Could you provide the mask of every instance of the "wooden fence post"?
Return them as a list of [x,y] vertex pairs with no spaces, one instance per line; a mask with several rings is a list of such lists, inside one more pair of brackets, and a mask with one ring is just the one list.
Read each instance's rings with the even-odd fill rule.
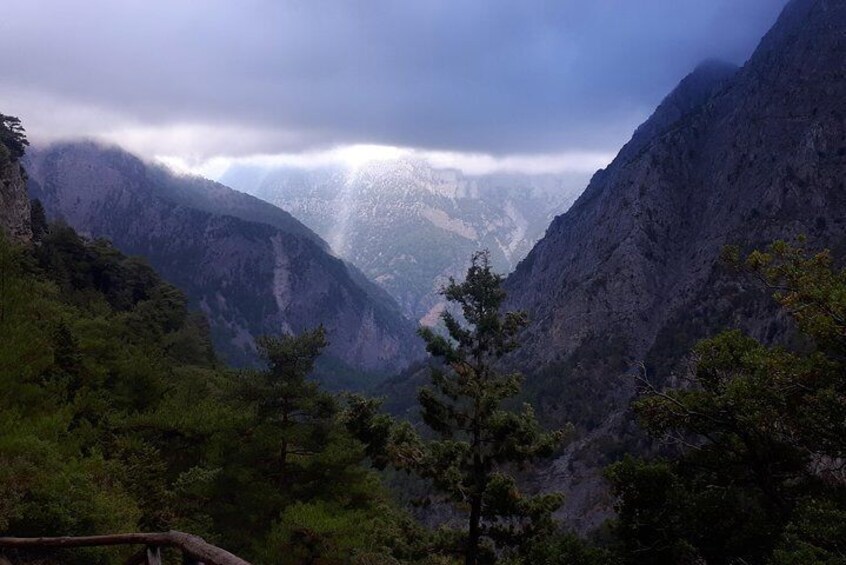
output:
[[147,546],[146,551],[146,561],[147,565],[162,565],[161,552],[160,547],[156,546]]

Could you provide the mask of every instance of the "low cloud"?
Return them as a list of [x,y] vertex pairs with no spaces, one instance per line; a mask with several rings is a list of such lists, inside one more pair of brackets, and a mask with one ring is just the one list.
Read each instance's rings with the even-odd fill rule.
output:
[[415,148],[445,162],[460,161],[467,167],[549,169],[588,162],[617,149],[658,102],[699,61],[710,56],[742,63],[784,4],[784,0],[562,0],[558,2],[494,0],[399,2],[385,0],[318,2],[299,0],[139,0],[68,2],[64,0],[28,0],[4,5],[0,31],[0,112],[20,115],[35,141],[85,136],[116,142],[147,157],[168,155],[189,161],[208,161],[217,156],[236,158],[259,154],[306,155],[365,145]]
[[254,155],[239,158],[219,157],[208,159],[195,159],[172,155],[157,155],[155,159],[177,172],[198,175],[217,180],[231,167],[240,165],[255,166],[263,168],[288,167],[307,169],[322,167],[339,167],[354,168],[373,161],[389,161],[401,159],[421,159],[436,168],[457,169],[468,175],[483,175],[497,173],[556,174],[589,174],[607,165],[614,157],[613,153],[568,152],[557,154],[496,156],[488,154],[433,151],[377,145],[351,145],[324,150],[290,154]]

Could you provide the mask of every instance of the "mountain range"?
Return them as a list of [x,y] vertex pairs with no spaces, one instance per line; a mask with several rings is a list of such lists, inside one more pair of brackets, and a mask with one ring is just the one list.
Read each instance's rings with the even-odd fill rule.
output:
[[[498,269],[508,270],[519,261],[505,282],[509,309],[526,310],[530,322],[507,364],[526,373],[527,395],[547,424],[575,423],[576,440],[530,478],[536,488],[567,492],[562,515],[577,530],[595,529],[613,511],[601,469],[624,454],[651,450],[628,409],[637,392],[636,372],[658,385],[677,382],[687,371],[687,353],[698,339],[736,327],[767,343],[788,343],[793,337],[791,326],[776,313],[767,290],[721,260],[727,245],[745,252],[777,240],[800,238],[812,249],[829,248],[841,264],[846,251],[846,6],[842,0],[791,0],[751,57],[742,67],[714,61],[702,63],[671,92],[607,167],[597,172],[573,205],[569,180],[467,176],[414,161],[374,162],[355,170],[332,168],[313,170],[233,168],[221,179],[274,204],[210,181],[177,175],[115,148],[89,143],[67,143],[32,149],[25,162],[30,194],[41,200],[50,218],[63,220],[90,237],[108,237],[123,252],[144,256],[170,282],[181,288],[209,318],[216,347],[229,360],[240,365],[253,361],[252,339],[263,333],[298,331],[323,322],[332,343],[322,375],[349,375],[339,386],[378,380],[423,358],[410,317],[432,322],[439,307],[436,289],[446,277],[461,274],[472,251],[488,246]],[[0,154],[0,226],[12,237],[26,240],[30,234],[25,172],[9,155]],[[426,371],[412,369],[386,382],[387,405],[404,413]]]
[[474,251],[489,249],[494,267],[500,272],[509,273],[542,235],[554,216],[566,210],[577,196],[586,179],[581,174],[507,174],[467,175],[458,170],[434,167],[422,158],[406,158],[374,160],[354,166],[327,166],[311,168],[233,164],[218,179],[225,184],[254,195],[287,210],[325,239],[336,253],[356,266],[390,293],[398,302],[407,316],[429,326],[436,322],[444,304],[439,291],[449,278],[462,275]]
[[331,343],[321,372],[333,385],[356,387],[400,369],[423,353],[409,323],[389,296],[350,265],[331,255],[325,242],[289,214],[265,202],[204,179],[181,176],[145,162],[120,149],[80,141],[30,149],[24,164],[29,174],[29,194],[42,202],[49,218],[63,220],[84,235],[110,239],[123,253],[144,256],[164,277],[187,293],[193,305],[207,314],[216,347],[226,360],[239,366],[255,361],[254,338],[260,335],[303,330],[323,323]]

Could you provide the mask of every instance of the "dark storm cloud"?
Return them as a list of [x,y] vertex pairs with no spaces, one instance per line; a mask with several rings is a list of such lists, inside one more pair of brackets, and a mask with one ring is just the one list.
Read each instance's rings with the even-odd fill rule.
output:
[[189,151],[224,154],[293,151],[334,144],[373,143],[461,151],[511,153],[613,150],[686,73],[703,58],[719,58],[741,63],[775,19],[785,0],[606,0],[514,1],[480,0],[240,1],[14,0],[5,4],[0,29],[0,112],[21,114],[38,136],[121,133],[144,137],[166,131]]

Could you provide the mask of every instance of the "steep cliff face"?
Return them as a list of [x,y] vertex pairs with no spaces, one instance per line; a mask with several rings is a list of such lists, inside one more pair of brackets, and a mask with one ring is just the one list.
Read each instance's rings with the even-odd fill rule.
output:
[[26,174],[18,160],[14,156],[13,152],[4,144],[0,142],[0,228],[6,236],[13,240],[23,242],[29,241],[32,236],[30,222],[30,201],[27,193]]
[[288,214],[268,204],[215,183],[194,178],[182,178],[146,164],[121,150],[85,143],[57,145],[31,151],[27,161],[32,195],[41,199],[49,216],[65,220],[84,235],[108,238],[125,253],[145,256],[166,279],[182,289],[209,316],[216,346],[231,363],[245,363],[253,359],[253,338],[261,334],[298,331],[324,323],[331,343],[323,372],[350,376],[346,383],[333,378],[333,384],[356,385],[362,373],[383,374],[400,369],[421,352],[413,335],[413,327],[383,293],[340,260],[328,254],[326,244]]
[[[805,233],[814,247],[831,247],[839,258],[846,253],[846,4],[841,0],[792,0],[745,66],[736,72],[712,63],[699,68],[671,94],[607,169],[598,172],[570,211],[554,220],[547,233],[506,282],[512,307],[525,308],[532,319],[520,362],[533,371],[533,386],[550,418],[575,418],[585,434],[546,474],[544,481],[573,489],[566,513],[587,518],[582,527],[595,524],[608,504],[600,499],[598,470],[623,434],[626,407],[633,393],[632,379],[623,375],[645,359],[651,370],[666,372],[695,340],[727,327],[740,327],[765,340],[779,340],[783,326],[773,322],[773,312],[760,290],[722,268],[718,256],[727,243],[747,248]],[[573,398],[591,410],[574,410]]]

